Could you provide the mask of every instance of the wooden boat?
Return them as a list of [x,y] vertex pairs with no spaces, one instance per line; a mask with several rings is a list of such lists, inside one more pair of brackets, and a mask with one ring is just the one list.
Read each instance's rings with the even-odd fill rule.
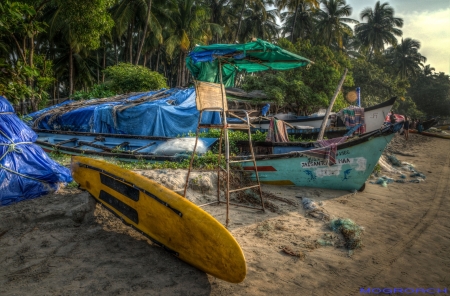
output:
[[436,118],[432,118],[432,119],[427,120],[423,122],[422,123],[424,132],[426,130],[427,130],[438,123],[438,120]]
[[242,282],[245,278],[247,269],[244,255],[238,243],[228,230],[213,217],[190,201],[169,189],[141,175],[106,162],[85,157],[73,156],[71,165],[73,177],[82,189],[88,190],[94,198],[123,221],[145,235],[152,241],[180,259],[220,279],[233,283]]
[[[349,190],[364,190],[365,182],[372,172],[382,153],[395,134],[401,127],[401,123],[393,126],[387,126],[381,129],[367,133],[343,143],[337,145],[336,164],[330,166],[323,161],[307,156],[304,152],[315,148],[315,142],[289,142],[285,143],[257,142],[253,144],[258,153],[256,155],[258,175],[262,183],[277,185],[291,185],[332,189]],[[243,164],[245,170],[253,170],[253,165],[250,163]],[[260,148],[265,148],[267,154],[263,154]],[[254,172],[251,177],[254,178]]]
[[[34,129],[38,136],[36,144],[40,146],[47,152],[57,151],[69,155],[83,155],[88,156],[111,157],[126,161],[134,161],[143,160],[152,162],[167,161],[181,161],[189,157],[182,148],[178,149],[175,147],[166,153],[155,153],[161,146],[169,141],[185,139],[190,139],[192,138],[179,138],[155,137],[132,135],[109,134],[63,131],[53,131]],[[215,138],[201,138],[202,142],[207,150],[218,140]],[[193,138],[192,143],[196,138]]]
[[[369,107],[364,109],[364,118],[366,126],[366,132],[370,132],[374,130],[378,129],[383,125],[385,117],[390,111],[394,103],[395,103],[396,97],[394,97],[389,100],[377,105]],[[284,121],[293,126],[308,126],[312,127],[316,129],[320,129],[324,118],[324,116],[318,116],[314,117],[310,116],[306,116],[304,117],[296,117],[290,118],[286,117],[282,118],[277,118]],[[267,120],[255,120],[251,122],[254,126],[254,127],[263,131],[268,130],[270,122]],[[344,126],[342,122],[339,126]],[[330,122],[329,120],[327,126],[329,126]]]
[[420,133],[416,130],[409,130],[410,133],[414,133],[423,135],[425,136],[434,137],[446,139],[450,139],[450,135],[448,134],[436,133],[426,132],[422,132]]

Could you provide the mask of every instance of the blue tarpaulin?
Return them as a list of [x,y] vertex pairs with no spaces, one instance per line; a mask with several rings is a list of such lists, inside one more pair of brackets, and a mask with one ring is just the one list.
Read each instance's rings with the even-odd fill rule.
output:
[[17,117],[12,107],[4,97],[0,96],[0,206],[12,204],[23,200],[35,198],[52,192],[58,189],[61,183],[66,183],[72,181],[70,170],[60,165],[48,157],[46,153],[40,147],[33,143],[37,139],[37,135],[23,122]]
[[[154,92],[141,93],[137,95],[131,95],[127,97],[122,96],[115,102],[113,97],[110,101],[99,104],[88,105],[88,103],[95,103],[95,101],[86,101],[86,106],[64,112],[56,116],[54,111],[60,108],[70,108],[70,104],[78,102],[67,102],[30,114],[34,127],[41,129],[85,132],[123,134],[151,136],[157,136],[174,137],[188,134],[196,131],[199,113],[196,108],[195,91],[192,87],[187,89],[178,89],[162,90]],[[217,112],[204,112],[202,123],[220,123],[220,117]],[[147,101],[136,104],[136,100],[163,92],[166,96],[160,99]]]

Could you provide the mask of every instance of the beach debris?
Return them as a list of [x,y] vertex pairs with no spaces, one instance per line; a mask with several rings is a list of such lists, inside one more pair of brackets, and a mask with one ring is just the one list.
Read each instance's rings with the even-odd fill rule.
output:
[[[165,142],[160,145],[152,152],[156,155],[161,155],[172,156],[178,154],[187,154],[191,153],[194,149],[195,143],[196,138],[175,138],[177,139],[172,139]],[[208,150],[207,145],[203,141],[199,139],[197,145],[196,149],[196,153],[203,154]]]
[[327,221],[330,220],[330,215],[320,206],[324,205],[321,202],[317,203],[315,202],[311,199],[304,197],[302,199],[302,205],[306,212],[306,214],[314,218]]
[[[406,162],[400,162],[394,155],[387,156],[388,161],[384,160],[385,155],[381,157],[378,163],[383,169],[385,171],[389,173],[399,174],[399,179],[395,180],[392,178],[385,176],[380,177],[375,181],[370,181],[371,184],[378,184],[384,187],[393,182],[400,183],[405,183],[409,182],[414,183],[419,183],[425,180],[426,176],[422,173],[417,171],[414,165],[410,163]],[[409,180],[405,180],[409,177],[415,179]],[[379,176],[376,173],[375,176]],[[395,166],[396,168],[392,167]]]
[[395,166],[401,167],[400,166],[402,165],[400,161],[393,155],[391,154],[392,155],[388,155],[387,157],[390,162]]
[[317,240],[317,243],[322,246],[335,246],[335,244],[333,240],[336,237],[333,237],[333,235],[329,233],[325,233],[321,238]]
[[394,179],[390,178],[386,176],[383,176],[379,178],[374,182],[374,181],[369,182],[372,184],[379,184],[383,186],[383,187],[387,187],[387,185],[394,182]]
[[427,178],[426,177],[424,174],[418,172],[415,172],[411,174],[410,177],[419,177],[423,179]]
[[300,258],[302,261],[305,258],[305,254],[303,252],[299,251],[295,251],[289,246],[281,246],[281,250],[285,253],[291,256],[294,256]]
[[329,225],[332,230],[337,233],[341,233],[345,240],[344,246],[349,250],[354,250],[362,247],[362,237],[364,230],[364,228],[358,225],[353,221],[349,219],[338,218],[331,221]]

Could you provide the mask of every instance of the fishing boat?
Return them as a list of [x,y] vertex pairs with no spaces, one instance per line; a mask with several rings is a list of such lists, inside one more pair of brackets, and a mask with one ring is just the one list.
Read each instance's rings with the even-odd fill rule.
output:
[[[394,97],[384,102],[370,107],[364,108],[364,119],[366,127],[366,133],[380,128],[383,124],[387,115],[395,102],[397,97]],[[284,121],[295,128],[291,129],[287,129],[289,133],[295,133],[295,130],[309,130],[303,127],[309,127],[309,129],[313,129],[319,130],[325,117],[323,116],[310,116],[276,115],[273,117]],[[254,127],[263,131],[267,130],[269,127],[270,121],[256,118],[251,121]],[[344,123],[338,118],[336,127],[344,127]],[[327,127],[331,127],[331,120],[328,120]]]
[[[65,131],[54,131],[34,129],[38,136],[36,144],[40,146],[47,152],[60,152],[64,154],[105,157],[110,157],[125,161],[135,161],[142,160],[151,162],[174,161],[178,162],[190,157],[189,153],[192,149],[194,144],[195,138],[180,138],[158,137],[131,135],[77,132]],[[218,140],[215,138],[201,138],[201,146],[204,153]]]
[[411,130],[408,132],[413,133],[420,134],[425,136],[441,138],[446,139],[450,139],[450,134],[442,133],[424,132],[419,133],[417,130]]
[[436,118],[432,118],[432,119],[427,120],[423,122],[422,121],[423,129],[423,130],[427,130],[432,127],[438,123],[438,120]]
[[[288,142],[284,143],[262,142],[256,142],[252,145],[257,149],[256,162],[260,181],[267,184],[280,185],[293,185],[305,187],[313,187],[343,190],[364,190],[366,181],[372,172],[382,153],[395,134],[401,127],[401,123],[394,125],[386,126],[381,129],[366,133],[336,145],[336,153],[333,165],[328,161],[311,157],[311,152],[320,151],[316,142]],[[243,163],[244,170],[252,171],[255,167],[250,163]],[[261,148],[266,149],[265,155]],[[254,173],[250,173],[252,177],[254,180]]]

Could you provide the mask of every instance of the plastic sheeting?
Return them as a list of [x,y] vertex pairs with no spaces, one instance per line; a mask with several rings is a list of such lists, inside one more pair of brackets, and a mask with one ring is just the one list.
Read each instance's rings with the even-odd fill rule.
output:
[[[61,130],[85,132],[139,135],[173,137],[186,135],[190,132],[195,132],[197,127],[199,112],[196,108],[195,95],[195,91],[192,87],[188,89],[172,89],[168,90],[169,96],[158,100],[145,102],[125,109],[121,111],[115,107],[132,104],[134,100],[144,96],[148,96],[156,92],[143,93],[136,95],[131,95],[125,100],[114,102],[109,102],[96,105],[79,108],[65,113],[52,119],[50,114],[38,123],[38,128],[50,130]],[[221,119],[217,112],[205,112],[202,119],[202,123],[210,123],[215,124],[220,123]],[[54,106],[35,113],[30,114],[33,121],[46,112],[58,107]],[[65,101],[64,106],[70,106]]]
[[52,192],[58,189],[60,184],[72,181],[70,170],[62,166],[50,159],[44,151],[40,147],[32,143],[37,139],[37,135],[15,115],[14,110],[7,100],[0,95],[0,206],[12,204],[23,200],[35,198]]
[[215,44],[204,46],[196,46],[189,54],[186,59],[186,66],[196,80],[220,83],[219,66],[219,59],[221,60],[222,82],[227,87],[233,86],[236,72],[245,71],[248,73],[271,70],[288,70],[308,65],[312,62],[305,58],[285,50],[280,47],[266,41],[258,39],[255,41],[243,44]]

